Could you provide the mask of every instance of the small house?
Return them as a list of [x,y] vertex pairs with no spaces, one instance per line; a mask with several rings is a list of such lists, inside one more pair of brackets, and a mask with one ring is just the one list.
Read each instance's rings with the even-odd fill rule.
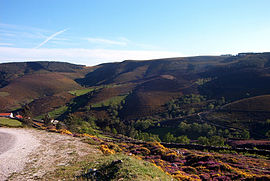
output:
[[20,115],[16,115],[15,118],[19,120],[22,120],[24,118]]
[[14,118],[13,113],[0,113],[0,117]]

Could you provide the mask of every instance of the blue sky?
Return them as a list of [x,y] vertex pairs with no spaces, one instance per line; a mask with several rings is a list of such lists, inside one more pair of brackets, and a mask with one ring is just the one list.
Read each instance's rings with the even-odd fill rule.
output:
[[121,61],[127,59],[146,59],[168,57],[204,55],[216,55],[230,53],[235,54],[239,52],[261,52],[270,51],[270,20],[270,0],[142,0],[44,0],[0,0],[0,62],[15,61],[42,60],[56,60],[91,65],[112,61]]

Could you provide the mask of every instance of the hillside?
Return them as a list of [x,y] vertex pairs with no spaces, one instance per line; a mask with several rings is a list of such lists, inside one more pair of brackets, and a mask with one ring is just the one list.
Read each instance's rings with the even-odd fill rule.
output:
[[[270,126],[269,122],[270,114],[269,97],[270,87],[270,52],[260,54],[240,54],[236,56],[209,56],[174,58],[143,61],[134,61],[130,60],[117,63],[102,64],[95,67],[88,67],[67,64],[53,63],[49,67],[50,62],[23,63],[18,65],[12,64],[5,69],[2,78],[0,93],[0,108],[4,111],[19,108],[25,104],[29,105],[21,110],[17,110],[27,117],[35,118],[32,126],[52,132],[72,135],[79,138],[65,138],[54,133],[40,133],[39,139],[45,144],[38,148],[41,151],[31,156],[44,158],[31,163],[27,168],[31,168],[29,172],[13,174],[12,178],[39,178],[85,178],[89,176],[106,180],[109,173],[117,180],[124,178],[135,180],[168,179],[185,180],[240,180],[269,179],[269,150]],[[46,173],[38,172],[32,177],[32,167],[44,165]],[[56,119],[61,121],[52,125],[50,119]],[[54,161],[48,157],[52,154],[56,155]],[[41,155],[46,147],[47,155]],[[53,149],[47,149],[46,145],[50,144]],[[58,166],[49,166],[56,162]],[[22,122],[29,123],[23,118]],[[57,138],[55,143],[52,138]],[[99,171],[90,170],[95,168]],[[72,148],[83,148],[78,150]],[[14,73],[15,68],[18,72]]]
[[270,112],[270,95],[260,95],[262,96],[257,96],[249,98],[242,99],[225,105],[221,108],[224,110],[236,112]]
[[93,69],[80,65],[76,65],[67,63],[55,62],[26,62],[24,63],[10,63],[0,64],[0,109],[2,111],[6,111],[18,108],[27,103],[29,103],[33,100],[58,94],[62,92],[66,92],[70,90],[79,89],[82,87],[72,79],[82,77],[88,72]]
[[[3,111],[28,103],[34,116],[40,118],[47,113],[60,120],[67,123],[74,130],[91,125],[95,125],[101,129],[114,130],[119,133],[134,137],[140,133],[155,134],[163,141],[169,131],[175,136],[187,135],[190,139],[197,139],[201,136],[210,137],[215,135],[227,138],[265,138],[270,126],[265,120],[269,119],[267,98],[259,97],[270,93],[270,53],[248,53],[234,56],[207,56],[172,58],[143,61],[128,60],[123,62],[102,64],[91,68],[66,63],[48,62],[37,62],[13,64],[1,64],[0,66],[7,67],[2,75],[7,75],[2,84],[8,84],[0,89],[0,106]],[[232,109],[245,110],[245,112],[237,112]],[[16,74],[10,70],[19,70]],[[253,111],[247,111],[251,106]],[[264,110],[259,114],[257,110]]]
[[[47,131],[34,129],[16,128],[0,128],[0,133],[5,135],[11,145],[4,152],[0,152],[0,157],[3,162],[0,162],[0,180],[49,180],[52,178],[59,180],[110,180],[114,181],[119,180],[174,180],[207,180],[211,179],[216,180],[269,180],[269,159],[262,157],[255,158],[239,153],[229,153],[207,152],[195,150],[190,150],[181,148],[171,149],[157,142],[126,142],[121,139],[117,139],[109,136],[101,135],[96,136],[87,134],[73,134],[66,130],[47,129]],[[13,142],[14,137],[18,140]]]
[[[240,54],[236,56],[207,56],[174,58],[143,61],[134,61],[130,60],[116,63],[101,64],[93,71],[85,75],[85,77],[77,79],[75,81],[90,88],[95,86],[95,90],[85,95],[77,97],[67,108],[69,111],[60,118],[66,120],[68,115],[73,115],[87,119],[95,120],[97,125],[104,129],[105,127],[116,128],[117,132],[125,133],[124,129],[128,130],[135,125],[136,130],[145,131],[149,133],[158,134],[161,139],[170,131],[176,136],[180,136],[186,134],[193,139],[197,139],[200,136],[206,136],[217,135],[230,138],[237,137],[247,137],[264,138],[269,126],[265,124],[268,114],[261,114],[258,119],[251,115],[255,112],[249,113],[245,116],[233,113],[225,112],[220,109],[223,105],[246,98],[262,95],[270,92],[270,81],[269,77],[270,53],[251,53],[247,54]],[[140,120],[151,120],[143,130],[141,126],[136,126]],[[182,123],[191,127],[187,130],[173,129]],[[260,98],[257,109],[267,109],[267,104],[260,104]],[[242,109],[246,109],[248,102],[243,102]],[[196,123],[200,128],[206,130],[198,132]],[[249,121],[243,121],[249,117]],[[245,135],[248,129],[249,135]],[[259,129],[263,132],[258,134]]]
[[[211,99],[219,99],[222,97],[229,101],[237,100],[242,98],[265,94],[270,91],[269,83],[270,81],[269,74],[270,56],[268,52],[261,54],[249,54],[245,56],[216,56],[194,57],[180,58],[164,59],[145,61],[127,61],[116,63],[103,64],[93,72],[86,74],[85,78],[75,80],[85,86],[93,86],[113,84],[133,83],[136,85],[131,95],[127,97],[127,102],[125,112],[133,117],[135,117],[142,112],[138,109],[144,109],[142,116],[147,116],[152,115],[152,111],[158,109],[167,102],[175,97],[185,94],[198,94],[203,95]],[[146,98],[148,94],[151,98]],[[131,102],[131,107],[128,102]],[[144,110],[149,108],[149,110]]]

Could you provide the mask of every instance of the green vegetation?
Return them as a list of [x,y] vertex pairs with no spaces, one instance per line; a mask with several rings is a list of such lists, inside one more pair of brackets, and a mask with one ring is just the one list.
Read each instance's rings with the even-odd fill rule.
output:
[[224,97],[219,98],[221,99],[212,100],[208,100],[206,96],[201,95],[197,94],[188,94],[180,97],[176,99],[172,99],[172,100],[165,104],[166,111],[165,111],[161,114],[160,115],[164,118],[173,118],[191,115],[195,113],[202,112],[202,111],[218,109],[220,108],[220,106],[224,105],[226,102]]
[[207,100],[206,99],[205,97],[200,95],[191,94],[189,95],[185,95],[178,98],[172,100],[165,105],[166,109],[166,110],[162,115],[162,117],[172,118],[184,116],[189,115],[202,110],[207,108],[204,107],[206,106],[195,106],[197,107],[196,109],[191,106],[195,104],[198,105],[202,104],[200,103]]
[[108,106],[113,106],[118,105],[125,99],[127,95],[123,95],[121,96],[116,96],[111,98],[98,103],[92,105],[93,108]]
[[86,133],[94,135],[96,135],[96,131],[95,130],[97,127],[95,123],[95,118],[93,117],[89,117],[86,119],[84,119],[75,115],[70,114],[65,120],[64,122],[68,127],[70,130],[79,133]]
[[77,90],[69,91],[69,93],[75,96],[80,96],[88,93],[96,89],[94,88],[88,88],[86,89],[81,89]]
[[63,106],[61,107],[60,107],[48,113],[48,115],[52,118],[56,118],[63,114],[67,109],[67,106]]
[[155,180],[164,180],[164,181],[168,180],[168,181],[173,179],[151,163],[128,156],[121,154],[117,154],[115,155],[105,156],[98,159],[94,162],[90,163],[86,170],[89,169],[94,168],[98,170],[95,179],[100,180]]
[[21,127],[22,125],[23,124],[19,121],[14,119],[6,118],[0,118],[0,124],[1,126],[16,127]]
[[224,146],[225,139],[219,136],[214,136],[209,138],[201,136],[201,137],[198,138],[198,143],[202,145],[213,146]]
[[[133,157],[122,154],[118,154],[114,155],[106,156],[96,153],[97,154],[93,154],[84,156],[83,160],[75,160],[66,166],[59,166],[58,169],[53,172],[46,174],[44,178],[52,178],[62,180],[62,179],[71,180],[75,179],[76,177],[80,180],[88,180],[83,175],[90,172],[95,173],[95,175],[89,173],[90,180],[104,180],[108,181],[127,180],[125,181],[132,180],[136,181],[143,180],[159,180],[170,181],[173,179],[168,175],[162,171],[151,163],[141,160],[139,160]],[[96,173],[92,170],[96,169]]]
[[45,116],[48,115],[49,117],[54,119],[60,116],[66,112],[68,108],[67,106],[62,106],[44,115],[41,115],[37,117],[34,118],[37,119],[41,119]]
[[166,142],[172,142],[184,144],[188,144],[190,141],[190,139],[185,135],[180,136],[176,137],[174,137],[174,135],[169,132],[163,137],[163,141]]

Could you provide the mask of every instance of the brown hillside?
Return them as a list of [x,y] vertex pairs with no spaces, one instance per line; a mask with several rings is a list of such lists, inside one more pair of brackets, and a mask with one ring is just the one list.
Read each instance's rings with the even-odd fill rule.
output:
[[63,92],[52,96],[48,96],[37,99],[36,99],[29,104],[29,106],[34,117],[37,116],[42,115],[46,113],[50,112],[57,108],[62,106],[70,102],[71,99],[75,97],[74,96],[66,92]]
[[45,73],[41,74],[32,74],[23,76],[14,80],[9,84],[3,88],[0,89],[0,92],[6,92],[10,95],[0,97],[0,107],[1,111],[12,108],[17,107],[22,104],[32,101],[34,99],[45,96],[50,96],[62,92],[82,88],[75,81],[59,73]]
[[259,96],[248,98],[242,99],[226,105],[223,108],[223,110],[235,111],[252,112],[257,111],[266,112],[270,112],[270,95],[261,95],[263,96]]
[[128,94],[135,86],[135,84],[125,84],[121,85],[116,85],[112,87],[104,88],[103,88],[98,92],[90,99],[89,103],[97,103],[113,97],[125,94]]
[[179,96],[182,95],[182,89],[183,89],[185,85],[180,83],[177,79],[175,79],[171,76],[166,75],[166,76],[156,78],[142,84],[136,87],[132,94],[129,95],[126,100],[126,104],[124,109],[122,111],[122,116],[129,119],[130,118],[135,118],[140,117],[149,116],[156,112],[160,111],[162,105],[166,103],[170,100]]

